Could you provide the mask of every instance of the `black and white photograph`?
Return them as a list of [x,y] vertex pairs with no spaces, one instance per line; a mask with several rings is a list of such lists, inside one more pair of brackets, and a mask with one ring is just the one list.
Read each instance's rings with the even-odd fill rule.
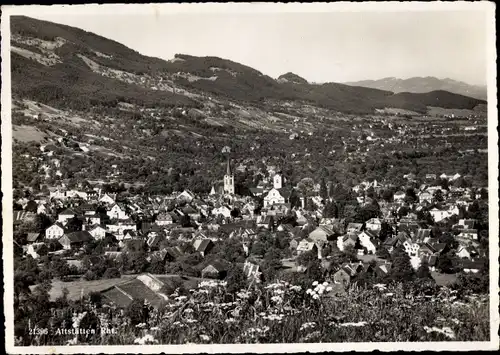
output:
[[7,353],[84,353],[283,352],[340,350],[498,350],[498,159],[495,3],[483,2],[289,3],[2,6],[2,195],[5,329]]

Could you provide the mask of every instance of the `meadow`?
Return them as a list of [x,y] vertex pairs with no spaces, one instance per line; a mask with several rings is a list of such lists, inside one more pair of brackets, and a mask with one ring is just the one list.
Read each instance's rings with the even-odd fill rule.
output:
[[343,295],[337,296],[332,293],[333,284],[313,282],[308,289],[283,281],[277,281],[266,286],[251,287],[229,294],[225,281],[210,280],[201,282],[197,288],[186,291],[176,290],[160,309],[154,309],[142,301],[132,303],[126,310],[120,310],[111,305],[102,304],[93,297],[86,298],[83,302],[88,304],[74,305],[54,312],[54,326],[61,326],[60,321],[73,328],[118,329],[117,334],[101,334],[97,331],[95,335],[57,336],[40,336],[34,343],[56,345],[95,344],[118,345],[135,344],[150,345],[155,344],[224,343],[368,342],[472,341],[488,341],[490,333],[489,326],[489,296],[461,292],[442,286],[437,293],[414,288],[407,284],[378,284],[363,288],[352,284]]

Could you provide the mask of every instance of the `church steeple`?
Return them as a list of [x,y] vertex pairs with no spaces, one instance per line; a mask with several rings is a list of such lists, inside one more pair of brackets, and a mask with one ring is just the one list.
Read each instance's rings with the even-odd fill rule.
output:
[[234,181],[234,177],[231,171],[230,163],[230,159],[228,157],[227,163],[226,174],[224,177],[224,192],[228,194],[234,195],[235,191]]
[[230,164],[230,160],[228,157],[227,164],[226,175],[230,176],[232,175],[231,170]]

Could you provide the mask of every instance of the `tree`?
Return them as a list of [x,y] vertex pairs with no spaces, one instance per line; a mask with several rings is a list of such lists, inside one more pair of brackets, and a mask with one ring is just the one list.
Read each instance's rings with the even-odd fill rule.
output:
[[412,188],[408,188],[407,190],[406,188],[405,198],[405,202],[409,203],[413,203],[418,200],[414,189]]
[[328,184],[328,196],[331,198],[333,198],[333,194],[334,186],[333,181],[330,181]]
[[52,225],[52,222],[50,218],[44,214],[37,214],[35,217],[34,222],[35,228],[37,232],[43,232],[44,230]]
[[191,227],[191,223],[189,215],[184,215],[180,217],[180,223],[183,228]]
[[314,182],[312,178],[304,178],[297,184],[297,188],[300,193],[305,197],[310,196],[311,194],[314,190]]
[[[344,248],[344,253],[349,261],[350,262],[356,262],[358,261],[357,252],[354,246],[350,245],[349,245]],[[358,240],[359,242],[359,239]]]
[[121,274],[117,268],[112,267],[107,269],[106,270],[103,275],[103,279],[121,278]]
[[67,260],[62,259],[59,257],[53,257],[53,258],[50,263],[50,269],[54,276],[57,277],[61,278],[70,274],[70,269],[66,261]]
[[419,279],[425,279],[423,280],[433,279],[430,271],[428,262],[427,258],[424,258],[419,267],[417,270],[416,275]]
[[446,179],[440,179],[438,183],[439,187],[440,185],[443,190],[449,190],[449,181]]
[[227,284],[227,292],[230,293],[234,293],[246,287],[247,285],[247,279],[241,267],[236,265],[236,266],[230,269],[226,278]]
[[383,247],[379,247],[376,253],[376,256],[382,259],[389,260],[391,259],[391,256],[387,249]]
[[134,299],[125,310],[125,315],[130,318],[132,325],[136,325],[142,323],[147,323],[149,316],[149,309],[145,304],[143,299]]
[[301,253],[297,258],[297,264],[303,266],[307,266],[311,261],[319,259],[318,258],[317,252],[313,251],[308,251]]
[[82,229],[83,223],[80,219],[75,216],[74,218],[69,219],[65,227],[68,232],[72,232],[81,231]]
[[394,191],[391,189],[385,189],[382,194],[382,198],[386,201],[388,202],[392,202],[393,200]]
[[443,193],[441,189],[439,189],[435,191],[433,195],[433,200],[438,203],[444,201]]
[[328,192],[326,184],[324,177],[322,177],[320,183],[320,187],[319,194],[323,201],[326,201],[328,197]]
[[397,247],[394,251],[393,256],[393,263],[391,271],[391,276],[393,280],[400,281],[410,281],[414,279],[415,275],[414,269],[411,265],[410,259],[408,255],[405,250],[401,247]]
[[377,205],[371,204],[364,206],[358,210],[355,217],[355,221],[359,223],[363,223],[367,221],[372,218],[375,218],[380,216],[380,210]]
[[219,257],[231,263],[243,262],[245,259],[245,253],[242,244],[238,240],[231,238],[227,238],[222,244],[219,250]]
[[323,217],[328,218],[337,218],[338,216],[338,209],[335,203],[328,201],[325,205],[323,212]]
[[274,248],[270,248],[264,255],[264,260],[262,264],[262,269],[266,280],[271,281],[273,280],[277,273],[277,270],[281,268],[282,264],[280,258],[281,260],[281,256],[279,251]]
[[241,213],[239,209],[238,208],[234,208],[231,212],[231,214],[230,212],[232,218],[236,218],[241,216]]
[[482,200],[486,200],[487,202],[488,198],[488,192],[485,188],[481,188],[480,191],[480,199]]
[[437,269],[444,273],[449,274],[455,273],[455,265],[456,257],[453,252],[450,251],[450,252],[443,254],[440,255],[437,262]]
[[382,243],[386,240],[392,238],[393,234],[393,230],[389,223],[388,223],[384,221],[384,222],[381,223],[381,229],[379,233],[379,239]]

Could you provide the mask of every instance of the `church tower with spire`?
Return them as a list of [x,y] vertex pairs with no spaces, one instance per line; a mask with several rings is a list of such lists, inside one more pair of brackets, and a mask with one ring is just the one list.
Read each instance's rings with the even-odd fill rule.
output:
[[230,163],[230,159],[228,157],[227,164],[227,168],[226,173],[224,176],[224,193],[234,195],[235,191],[234,182],[234,176],[231,171]]

